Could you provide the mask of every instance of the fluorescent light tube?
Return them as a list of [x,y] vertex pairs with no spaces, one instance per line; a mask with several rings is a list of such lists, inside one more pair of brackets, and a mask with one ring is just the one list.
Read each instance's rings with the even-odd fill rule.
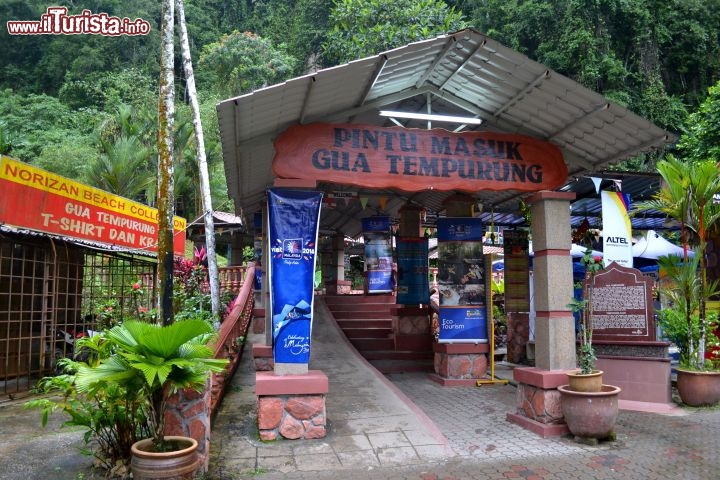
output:
[[379,116],[389,117],[414,119],[463,124],[481,125],[483,119],[477,118],[446,115],[416,113],[410,112],[390,111],[383,110],[379,111]]

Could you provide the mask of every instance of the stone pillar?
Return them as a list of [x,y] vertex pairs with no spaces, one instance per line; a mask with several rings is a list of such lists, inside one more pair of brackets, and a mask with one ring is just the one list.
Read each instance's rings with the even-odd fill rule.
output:
[[572,266],[570,254],[571,240],[569,203],[575,197],[575,193],[542,191],[531,196],[527,201],[531,205],[532,233],[534,256],[533,271],[536,318],[535,323],[535,367],[515,368],[513,375],[518,384],[516,412],[508,414],[508,420],[518,424],[543,436],[566,434],[567,428],[563,421],[560,405],[560,397],[557,387],[568,382],[565,372],[576,367],[575,346],[575,323],[572,314],[567,306],[573,295]]
[[506,316],[507,320],[507,362],[518,364],[524,363],[527,359],[527,345],[529,341],[529,313],[525,312],[507,312]]
[[242,265],[243,257],[242,253],[243,251],[243,235],[236,232],[231,233],[231,241],[229,247],[229,253],[228,264],[229,266]]
[[398,232],[397,232],[399,236],[416,238],[423,236],[422,227],[422,219],[421,219],[423,208],[415,205],[404,205],[399,210],[400,218]]
[[344,234],[340,233],[336,233],[332,238],[330,248],[322,250],[324,254],[323,261],[323,280],[327,294],[349,294],[351,289],[351,282],[344,279],[345,273],[344,269],[345,259],[345,242]]
[[260,439],[264,441],[273,441],[281,437],[288,439],[315,439],[325,437],[327,432],[326,405],[326,398],[328,391],[328,377],[319,370],[310,370],[307,374],[297,375],[277,375],[273,372],[256,372],[257,418]]
[[456,194],[446,198],[443,202],[443,207],[444,205],[447,217],[471,217],[473,214],[473,206],[475,203],[475,199],[469,195],[461,194]]
[[[432,348],[432,335],[430,322],[431,314],[429,307],[415,304],[398,306],[391,309],[393,322],[393,333],[396,351],[427,352]],[[416,238],[422,237],[422,208],[414,205],[406,205],[399,209],[400,217],[400,222],[398,230],[398,236]]]
[[267,345],[273,345],[272,330],[272,322],[270,304],[270,288],[267,265],[269,265],[268,241],[267,237],[269,229],[269,222],[267,206],[264,202],[262,209],[262,220],[263,242],[260,266],[262,272],[260,298],[261,296],[261,304],[264,309],[264,323],[265,327],[264,331]]

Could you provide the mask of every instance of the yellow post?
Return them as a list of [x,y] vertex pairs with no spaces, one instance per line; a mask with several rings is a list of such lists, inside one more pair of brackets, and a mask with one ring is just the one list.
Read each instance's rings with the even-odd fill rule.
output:
[[490,358],[490,379],[480,379],[475,382],[477,387],[488,384],[507,384],[509,380],[499,379],[495,379],[495,350],[494,337],[495,329],[494,324],[493,309],[492,278],[492,270],[493,254],[488,255],[490,259],[489,264],[490,275],[489,276],[486,268],[486,288],[489,287],[489,297],[488,322],[490,322],[490,353],[489,351]]

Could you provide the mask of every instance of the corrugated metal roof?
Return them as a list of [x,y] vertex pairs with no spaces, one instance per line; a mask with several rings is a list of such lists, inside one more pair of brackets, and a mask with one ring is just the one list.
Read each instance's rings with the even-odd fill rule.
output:
[[[266,190],[274,181],[271,165],[274,154],[273,140],[294,123],[335,122],[391,126],[391,121],[378,115],[380,109],[438,113],[450,115],[478,115],[484,122],[476,130],[513,133],[532,136],[555,144],[562,150],[569,172],[570,185],[578,177],[603,170],[606,166],[675,140],[672,134],[596,93],[474,30],[470,29],[411,44],[370,57],[313,73],[221,102],[217,106],[229,194],[233,198],[237,214],[248,220],[264,203]],[[351,201],[340,207],[322,209],[321,227],[322,231],[337,231],[355,238],[360,233],[362,218],[380,211],[395,217],[399,208],[408,203],[425,206],[431,215],[442,215],[443,200],[455,192],[426,191],[413,193],[390,190],[377,191],[325,183],[319,178],[317,188],[327,191],[353,191],[369,202]],[[516,215],[521,194],[515,191],[478,191],[471,194],[496,215],[507,215],[509,224],[522,220]],[[402,124],[409,128],[429,128],[426,121],[408,120]],[[436,124],[432,128],[448,128],[448,124]]]
[[24,236],[32,238],[38,238],[56,240],[103,252],[114,252],[153,258],[157,258],[157,253],[142,249],[130,248],[118,245],[99,242],[72,237],[38,231],[4,224],[0,224],[0,234],[5,233]]

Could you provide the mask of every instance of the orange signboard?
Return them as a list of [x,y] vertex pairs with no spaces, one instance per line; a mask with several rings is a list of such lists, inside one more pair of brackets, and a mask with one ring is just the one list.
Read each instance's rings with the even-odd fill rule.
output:
[[275,174],[282,178],[312,179],[375,188],[396,188],[407,191],[434,189],[444,191],[514,190],[523,191],[538,191],[558,188],[566,181],[568,173],[561,151],[553,144],[522,135],[482,132],[455,133],[440,129],[425,130],[353,124],[327,124],[293,125],[280,135],[275,142],[275,155],[272,166]]
[[[0,156],[0,189],[2,196],[0,203],[0,223],[69,237],[142,250],[157,252],[158,210],[145,205],[63,177],[4,156]],[[186,220],[180,217],[174,217],[174,251],[175,255],[184,255]]]

